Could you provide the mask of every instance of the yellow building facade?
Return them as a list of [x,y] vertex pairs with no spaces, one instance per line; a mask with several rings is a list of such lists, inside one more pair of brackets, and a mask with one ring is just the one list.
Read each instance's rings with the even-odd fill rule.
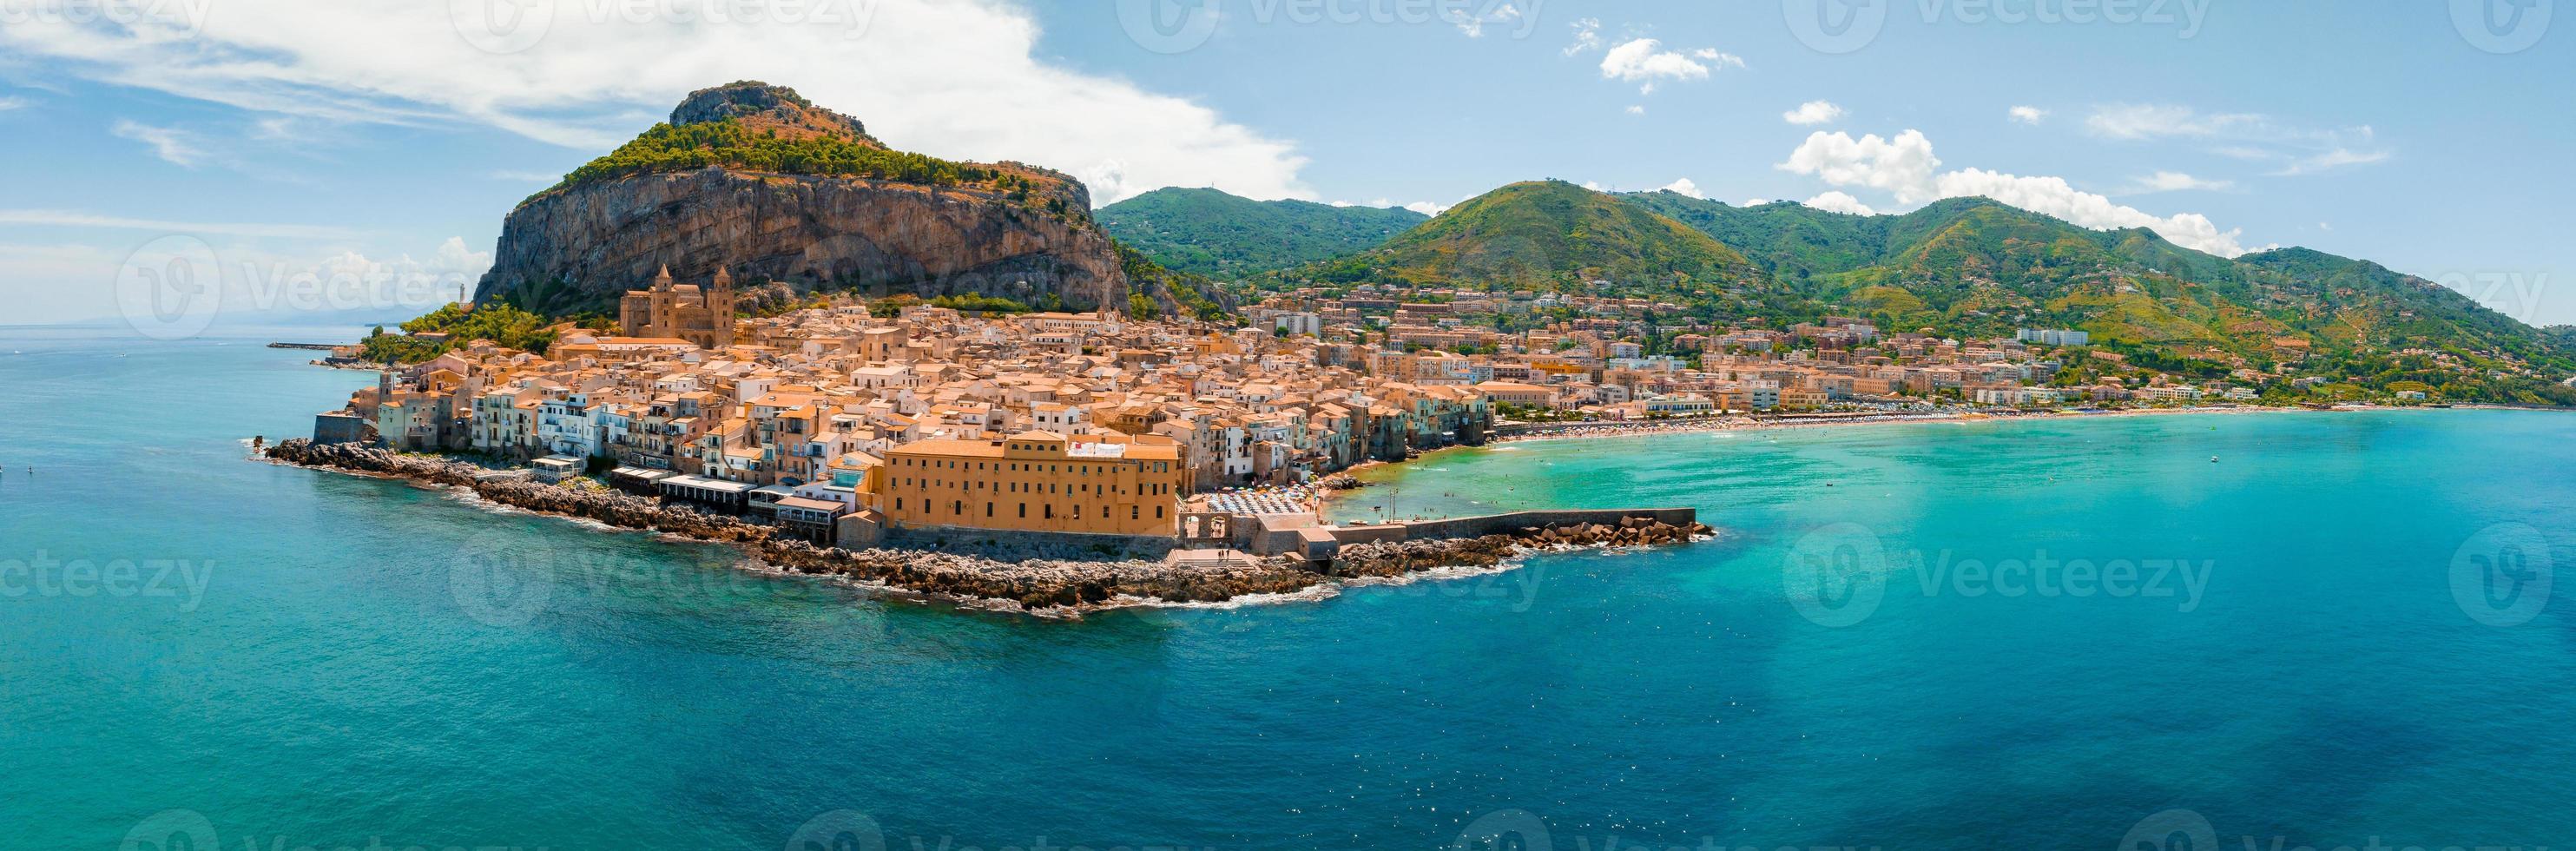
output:
[[871,491],[872,503],[894,527],[959,528],[1078,534],[1176,536],[1180,505],[1190,476],[1179,445],[1148,438],[1125,442],[1077,442],[1055,433],[1032,430],[1000,440],[930,439],[891,448]]

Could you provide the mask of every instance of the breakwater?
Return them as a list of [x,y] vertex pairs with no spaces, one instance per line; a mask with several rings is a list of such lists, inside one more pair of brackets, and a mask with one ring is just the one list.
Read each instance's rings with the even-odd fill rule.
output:
[[462,462],[350,444],[321,444],[294,438],[263,450],[269,460],[305,467],[389,478],[470,491],[489,502],[529,511],[589,520],[612,526],[742,547],[753,561],[784,572],[836,577],[939,597],[974,602],[1001,601],[1032,610],[1079,610],[1127,599],[1181,603],[1221,602],[1243,596],[1293,593],[1344,578],[1384,578],[1448,567],[1492,567],[1531,551],[1592,546],[1646,546],[1686,542],[1711,530],[1694,522],[1675,524],[1635,516],[1616,522],[1530,526],[1478,536],[1430,540],[1417,538],[1344,547],[1320,566],[1292,557],[1215,564],[1142,560],[1086,561],[919,550],[831,548],[773,534],[774,528],[688,505],[604,488],[542,484]]

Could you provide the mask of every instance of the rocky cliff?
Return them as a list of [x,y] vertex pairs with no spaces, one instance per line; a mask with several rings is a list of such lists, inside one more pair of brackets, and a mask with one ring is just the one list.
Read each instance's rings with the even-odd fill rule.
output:
[[776,281],[798,290],[854,290],[870,296],[978,294],[1076,310],[1125,306],[1129,285],[1113,243],[1091,219],[1087,189],[1067,175],[1015,163],[962,163],[888,150],[854,119],[813,106],[791,90],[751,82],[693,92],[670,119],[512,210],[476,299],[553,313],[611,309],[621,291],[643,287],[664,264],[683,282],[705,279],[721,266],[745,282]]

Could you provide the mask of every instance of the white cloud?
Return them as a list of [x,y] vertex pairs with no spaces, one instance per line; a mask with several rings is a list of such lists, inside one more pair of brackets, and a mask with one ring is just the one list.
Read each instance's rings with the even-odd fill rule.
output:
[[1757,207],[1773,203],[1773,199],[1761,198],[1750,198],[1742,202],[1739,206],[1746,207]]
[[1947,198],[1980,196],[2093,229],[2146,227],[2178,245],[2228,257],[2246,253],[2239,241],[2242,229],[2222,231],[2204,215],[2187,213],[2161,217],[2115,203],[2104,196],[2076,190],[2062,178],[2021,176],[1972,168],[1941,173],[1930,142],[1917,130],[1906,130],[1891,141],[1870,133],[1856,140],[1844,133],[1813,132],[1778,168],[1821,178],[1831,186],[1882,189],[1906,206]]
[[1639,37],[1609,48],[1599,66],[1602,78],[1641,84],[1641,92],[1651,93],[1660,81],[1687,82],[1707,79],[1712,73],[1711,65],[1742,67],[1744,63],[1740,58],[1710,49],[1702,49],[1688,53],[1666,50],[1658,39]]
[[361,233],[351,229],[328,226],[229,222],[205,223],[112,216],[57,210],[29,209],[0,209],[0,224],[151,231],[168,233],[318,240],[356,239]]
[[1723,67],[1747,68],[1745,61],[1739,56],[1718,51],[1712,48],[1703,48],[1693,52],[1693,56],[1699,59],[1713,62]]
[[1435,216],[1454,205],[1427,201],[1418,201],[1399,205],[1387,198],[1379,198],[1364,202],[1336,201],[1329,202],[1332,207],[1343,207],[1400,208],[1421,213],[1428,216]]
[[111,127],[112,134],[118,137],[141,142],[150,147],[159,159],[184,167],[193,167],[204,159],[206,154],[187,134],[174,128],[157,127],[121,119]]
[[1844,108],[1825,100],[1816,100],[1804,103],[1792,110],[1782,113],[1783,120],[1792,125],[1813,125],[1826,123],[1839,119],[1846,114]]
[[1580,185],[1586,189],[1597,192],[1606,192],[1610,191],[1608,187],[1596,181],[1587,180]]
[[1565,56],[1570,57],[1600,49],[1605,45],[1601,33],[1601,21],[1595,18],[1583,18],[1576,21],[1572,26],[1574,33],[1573,41],[1562,51]]
[[2008,117],[2013,121],[2024,124],[2037,125],[2043,122],[2048,113],[2047,110],[2025,105],[2012,106],[2008,111]]
[[1927,138],[1917,130],[1906,130],[1891,141],[1870,133],[1857,140],[1845,133],[1819,131],[1811,134],[1778,168],[1795,173],[1817,176],[1834,186],[1862,186],[1892,192],[1900,204],[1914,205],[1936,199],[1934,173],[1939,163]]
[[1803,202],[1805,206],[1832,212],[1867,216],[1876,215],[1877,211],[1849,194],[1839,191],[1827,191]]
[[1707,195],[1697,187],[1694,181],[1685,177],[1659,188],[1662,191],[1668,191],[1696,199],[1706,199]]
[[[461,36],[449,3],[361,0],[316,4],[291,0],[236,0],[219,14],[181,22],[144,17],[129,24],[84,25],[41,18],[0,29],[0,49],[70,74],[278,115],[397,125],[473,123],[591,152],[606,152],[663,113],[690,90],[750,77],[793,87],[817,103],[855,115],[894,146],[952,158],[1019,160],[1062,169],[1091,182],[1095,202],[1104,204],[1165,185],[1212,186],[1252,198],[1312,198],[1298,174],[1306,162],[1291,143],[1246,127],[1193,100],[1149,92],[1121,78],[1078,71],[1040,56],[1040,29],[1029,10],[1013,0],[879,0],[815,5],[804,19],[650,19],[584,14],[581,4],[554,4],[541,39],[517,52],[486,53]],[[827,11],[845,20],[839,26],[810,19]]]
[[2272,176],[2295,176],[2315,173],[2353,165],[2374,164],[2388,159],[2393,155],[2386,151],[2358,151],[2342,148],[2338,148],[2296,159],[2282,169],[2272,172]]
[[2178,191],[2218,191],[2234,187],[2233,181],[2201,179],[2185,173],[2169,171],[2158,171],[2152,174],[2137,178],[2125,192],[2129,194],[2145,194]]
[[20,109],[31,105],[32,101],[26,98],[15,96],[0,96],[0,113]]
[[2215,143],[2209,152],[2237,159],[2280,164],[2271,176],[2295,176],[2389,160],[2394,153],[2377,145],[2375,129],[2368,125],[2333,128],[2303,126],[2257,113],[2204,113],[2187,106],[2122,104],[2098,107],[2085,124],[2093,135],[2119,140],[2199,139]]
[[1626,108],[1625,112],[1630,115],[1641,116],[1647,114],[1647,108],[1641,104],[1639,105],[1632,105]]
[[1521,19],[1524,14],[1513,4],[1505,3],[1486,13],[1481,14],[1463,9],[1452,9],[1446,13],[1447,19],[1469,38],[1482,38],[1485,25],[1493,23],[1506,23]]
[[2320,221],[2317,225],[2317,228],[2322,231],[2331,232],[2334,230],[2333,226],[2329,223]]
[[2205,114],[2186,106],[2121,104],[2099,107],[2086,121],[2087,130],[2096,135],[2111,139],[2134,140],[2167,137],[2203,137],[2238,132],[2263,125],[2263,116],[2247,113]]

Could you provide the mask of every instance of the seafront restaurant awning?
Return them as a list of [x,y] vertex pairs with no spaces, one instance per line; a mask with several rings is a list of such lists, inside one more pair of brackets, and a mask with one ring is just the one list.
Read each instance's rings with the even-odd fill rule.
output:
[[747,483],[733,482],[690,475],[674,475],[660,480],[659,485],[663,494],[672,497],[735,507],[741,507],[755,486]]
[[621,486],[651,490],[661,481],[676,475],[673,471],[621,466],[612,470],[610,474],[610,483]]

